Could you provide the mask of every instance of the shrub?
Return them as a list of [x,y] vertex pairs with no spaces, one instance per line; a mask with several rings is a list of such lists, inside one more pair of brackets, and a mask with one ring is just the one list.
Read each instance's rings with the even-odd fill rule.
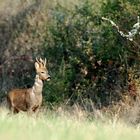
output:
[[75,7],[75,10],[71,11],[59,5],[52,10],[53,16],[52,23],[47,31],[46,35],[46,39],[43,45],[45,47],[45,51],[44,55],[50,58],[50,62],[52,65],[52,74],[55,80],[50,83],[51,84],[45,87],[51,89],[52,93],[50,93],[49,98],[53,99],[53,101],[57,101],[60,99],[64,100],[70,98],[71,103],[77,102],[81,103],[86,102],[87,99],[91,99],[98,107],[109,105],[120,100],[125,89],[127,91],[128,83],[128,74],[129,68],[137,65],[138,64],[134,56],[133,59],[134,54],[139,55],[134,51],[138,46],[132,47],[132,43],[121,37],[113,28],[110,24],[107,24],[102,21],[101,18],[103,16],[110,18],[116,22],[123,29],[129,29],[134,23],[134,19],[137,19],[136,16],[138,12],[138,7],[136,7],[140,4],[133,1],[121,1],[123,0],[116,1],[112,1],[108,0],[104,3],[103,3],[99,12],[97,12],[96,8],[92,5],[90,1],[86,1],[80,5]]

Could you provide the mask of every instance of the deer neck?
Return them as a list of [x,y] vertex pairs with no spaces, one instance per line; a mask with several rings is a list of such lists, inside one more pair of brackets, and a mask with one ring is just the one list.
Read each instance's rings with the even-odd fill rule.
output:
[[41,95],[42,93],[43,85],[43,81],[40,79],[38,74],[36,74],[35,80],[34,84],[32,88],[32,92],[36,95]]

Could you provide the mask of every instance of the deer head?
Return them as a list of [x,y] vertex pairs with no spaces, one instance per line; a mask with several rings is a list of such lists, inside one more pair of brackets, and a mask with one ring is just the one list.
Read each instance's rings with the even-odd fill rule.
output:
[[49,81],[51,77],[50,76],[48,73],[48,71],[46,67],[46,57],[45,60],[43,60],[40,58],[39,60],[36,58],[35,66],[36,72],[39,76],[39,77],[41,80],[45,80]]

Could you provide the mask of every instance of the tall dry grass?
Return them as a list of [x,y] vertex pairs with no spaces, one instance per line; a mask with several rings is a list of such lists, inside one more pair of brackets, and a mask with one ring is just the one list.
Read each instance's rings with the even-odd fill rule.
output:
[[84,117],[83,113],[79,110],[78,110],[73,114],[69,115],[61,111],[61,115],[57,112],[48,111],[44,113],[41,113],[37,118],[34,116],[28,116],[27,114],[21,113],[17,115],[7,115],[7,111],[1,108],[0,113],[0,139],[9,140],[25,139],[30,140],[34,139],[35,140],[46,140],[44,139],[53,140],[88,140],[103,140],[101,139],[108,140],[129,140],[133,139],[138,140],[140,131],[139,124],[135,127],[133,127],[115,119],[106,119],[103,123],[103,121],[97,119],[93,120],[89,120]]

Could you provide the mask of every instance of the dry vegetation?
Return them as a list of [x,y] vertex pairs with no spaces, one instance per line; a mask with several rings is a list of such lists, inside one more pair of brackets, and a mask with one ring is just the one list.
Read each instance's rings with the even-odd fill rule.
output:
[[9,90],[15,87],[32,87],[35,74],[34,61],[36,56],[40,56],[48,58],[49,70],[52,76],[52,81],[45,85],[43,92],[44,102],[43,106],[48,105],[47,111],[43,111],[39,117],[30,117],[23,113],[14,116],[8,115],[6,111],[2,108],[0,114],[0,139],[4,139],[8,140],[13,139],[48,139],[52,140],[63,139],[83,140],[98,139],[123,139],[139,139],[140,107],[140,87],[139,68],[140,64],[139,45],[139,39],[137,35],[135,44],[121,37],[113,27],[106,23],[103,23],[101,19],[102,16],[108,17],[115,21],[125,32],[131,26],[139,12],[139,7],[140,3],[136,4],[132,0],[126,1],[121,0],[110,2],[108,0],[102,1],[90,0],[87,2],[79,0],[20,0],[0,0],[0,99],[3,100],[2,105],[6,107],[6,102],[3,98]]
[[64,139],[71,140],[100,140],[102,139],[109,140],[113,138],[115,140],[129,140],[133,139],[138,140],[139,138],[140,128],[139,130],[139,125],[135,126],[131,126],[119,120],[116,120],[116,118],[110,119],[104,118],[103,120],[99,119],[96,119],[90,120],[85,117],[85,113],[78,109],[73,110],[71,113],[67,111],[61,110],[60,112],[60,108],[54,112],[48,110],[48,111],[44,113],[42,112],[37,118],[34,116],[28,116],[25,114],[20,114],[11,116],[7,115],[7,110],[6,112],[3,108],[0,112],[1,113],[0,120],[0,139],[11,140],[23,139],[33,140],[31,139],[38,140],[38,139],[42,140],[46,139],[51,140],[66,140]]

